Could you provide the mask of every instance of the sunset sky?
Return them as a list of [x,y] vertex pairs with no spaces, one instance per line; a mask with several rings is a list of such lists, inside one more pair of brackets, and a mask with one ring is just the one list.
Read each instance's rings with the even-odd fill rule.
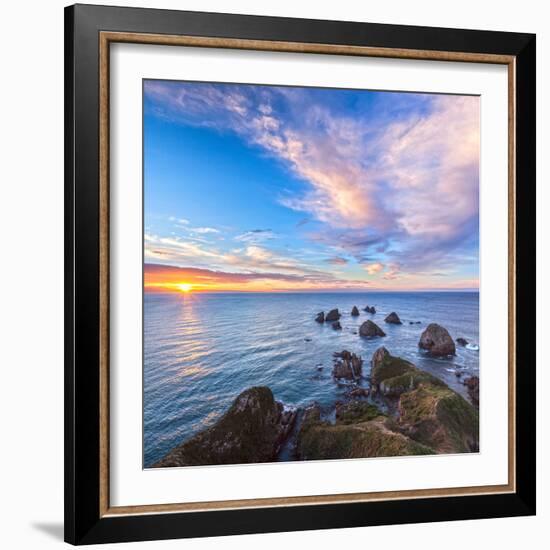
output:
[[479,184],[479,97],[306,88],[158,81],[144,81],[144,139],[145,285],[147,291],[257,291],[477,289],[479,272],[478,188]]

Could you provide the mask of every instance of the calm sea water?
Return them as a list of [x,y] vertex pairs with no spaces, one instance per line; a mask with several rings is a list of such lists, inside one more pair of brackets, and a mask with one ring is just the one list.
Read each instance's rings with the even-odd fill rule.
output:
[[[427,357],[416,348],[420,335],[428,323],[436,322],[447,328],[453,338],[462,337],[473,343],[478,343],[479,296],[477,292],[372,293],[221,294],[146,294],[144,304],[144,466],[148,467],[181,442],[215,422],[242,390],[255,385],[268,385],[277,399],[289,405],[300,406],[316,401],[329,408],[346,392],[346,387],[335,383],[331,376],[333,352],[347,349],[362,356],[365,361],[364,374],[369,374],[371,354],[382,344],[393,354],[407,359],[438,376],[464,396],[466,390],[454,374],[457,368],[470,375],[478,373],[478,352],[458,346],[456,358],[435,360]],[[386,333],[387,337],[368,340],[353,334],[366,319],[373,319]],[[343,330],[335,332],[329,324],[321,325],[313,321],[316,313],[338,307]],[[397,311],[404,325],[389,325],[382,321],[390,311]],[[361,311],[365,305],[375,305],[378,314],[372,315]],[[359,318],[350,317],[350,311],[355,304],[361,310]],[[409,321],[421,321],[420,325],[409,325]]]

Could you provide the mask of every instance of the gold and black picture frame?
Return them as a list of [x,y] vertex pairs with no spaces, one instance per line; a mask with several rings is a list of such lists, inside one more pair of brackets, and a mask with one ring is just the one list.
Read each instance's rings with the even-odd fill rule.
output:
[[[529,515],[535,514],[535,59],[535,35],[527,34],[83,5],[65,10],[65,541],[84,544]],[[198,337],[210,351],[217,345],[211,330],[197,328],[197,310],[205,323],[231,335],[220,354],[209,355],[208,385],[197,376]],[[354,472],[341,486],[316,473],[326,466]],[[431,469],[433,479],[406,485],[397,473]],[[397,475],[386,487],[369,482],[376,468]],[[265,375],[279,361],[288,366],[286,382]],[[450,475],[469,463],[478,477]],[[377,360],[393,375],[376,375]],[[457,233],[446,224],[452,206]],[[403,135],[413,143],[403,158]],[[265,217],[265,225],[255,224],[255,210]],[[278,343],[274,345],[269,327],[277,327]],[[499,349],[491,360],[485,350]]]

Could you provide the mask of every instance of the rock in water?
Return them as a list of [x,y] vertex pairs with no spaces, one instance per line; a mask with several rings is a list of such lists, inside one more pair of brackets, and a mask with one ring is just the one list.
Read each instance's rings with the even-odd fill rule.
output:
[[325,317],[325,321],[328,322],[332,322],[337,321],[339,320],[341,316],[339,313],[338,309],[334,309],[329,311]]
[[324,312],[319,312],[314,320],[319,323],[324,323],[325,321],[325,317]]
[[394,324],[402,324],[402,323],[398,315],[394,312],[392,312],[385,318],[385,322],[387,323]]
[[267,387],[253,387],[242,392],[235,400],[227,412],[214,425],[182,443],[157,462],[153,467],[177,467],[191,465],[235,464],[268,462],[274,460],[282,444],[288,436],[296,419],[296,411],[285,410],[282,404],[274,400],[271,390]]
[[351,312],[351,316],[359,316],[359,311],[357,307],[355,306],[354,305]]
[[366,306],[363,310],[369,313],[374,314],[376,313],[374,306]]
[[468,388],[468,394],[473,404],[477,407],[479,406],[479,377],[475,376],[467,378],[462,382]]
[[433,356],[441,356],[454,355],[456,351],[455,345],[448,331],[443,327],[435,323],[430,323],[422,334],[418,345],[422,349],[426,350]]
[[365,321],[360,327],[359,332],[361,336],[369,338],[376,337],[382,337],[386,335],[380,328],[380,327],[370,320]]
[[342,328],[342,327],[339,321],[337,321],[332,323],[332,328],[335,330],[341,330]]
[[339,379],[344,378],[342,379],[354,380],[360,378],[362,374],[362,370],[363,362],[362,358],[346,350],[342,351],[342,352],[334,354],[337,359],[335,362],[332,374],[334,378]]
[[468,341],[464,338],[460,337],[456,339],[456,342],[462,346],[464,346],[464,347],[468,345]]

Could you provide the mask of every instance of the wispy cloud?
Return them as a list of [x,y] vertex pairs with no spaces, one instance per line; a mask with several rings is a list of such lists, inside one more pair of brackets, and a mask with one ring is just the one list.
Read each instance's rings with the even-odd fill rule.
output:
[[[282,193],[278,201],[289,209],[305,213],[297,229],[314,219],[319,224],[305,236],[336,251],[334,258],[353,257],[371,275],[381,275],[386,280],[394,280],[407,273],[421,272],[428,266],[444,269],[458,262],[477,264],[477,255],[468,253],[478,240],[479,134],[479,98],[470,96],[443,96],[424,94],[385,94],[386,103],[377,95],[381,108],[363,113],[358,108],[354,117],[317,91],[298,88],[203,84],[151,81],[146,83],[146,96],[158,115],[180,122],[236,134],[250,145],[275,158],[306,185],[300,193]],[[254,245],[274,237],[270,230],[258,229],[241,233],[235,240]],[[345,265],[336,260],[332,265]]]

